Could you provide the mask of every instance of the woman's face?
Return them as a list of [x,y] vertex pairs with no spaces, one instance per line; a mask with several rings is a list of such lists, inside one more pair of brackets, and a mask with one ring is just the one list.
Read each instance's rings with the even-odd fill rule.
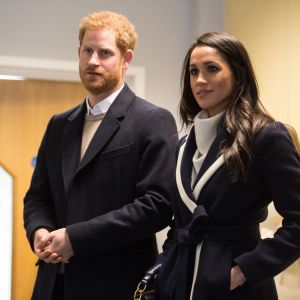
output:
[[190,83],[193,94],[200,108],[208,111],[210,117],[215,115],[226,109],[229,103],[234,84],[234,77],[228,64],[222,57],[216,49],[208,46],[198,46],[191,52],[189,69],[190,79]]

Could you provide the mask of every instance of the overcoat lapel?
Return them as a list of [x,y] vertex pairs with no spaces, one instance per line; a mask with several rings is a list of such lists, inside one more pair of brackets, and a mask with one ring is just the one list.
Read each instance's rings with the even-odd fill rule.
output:
[[91,142],[77,168],[76,173],[78,172],[88,164],[103,148],[110,140],[120,127],[120,122],[124,117],[128,109],[134,98],[134,94],[129,88],[126,84],[123,89],[113,103],[106,114],[101,124],[97,130]]
[[193,163],[192,159],[197,147],[196,144],[194,128],[193,126],[187,138],[183,153],[178,162],[181,164],[180,169],[180,175],[182,183],[184,190],[188,197],[194,201],[195,201],[194,197],[193,196],[191,185],[191,178]]
[[86,106],[84,101],[69,117],[68,120],[69,122],[65,128],[64,135],[62,161],[62,166],[65,190],[67,191],[75,175],[89,163],[104,147],[110,140],[120,127],[120,123],[127,111],[135,96],[126,83],[124,87],[109,109],[101,124],[95,134],[81,161],[80,158],[82,131],[84,119],[86,112]]
[[81,141],[81,134],[83,125],[84,117],[86,113],[86,107],[85,101],[80,105],[75,110],[68,118],[68,122],[64,129],[63,137],[62,154],[62,170],[65,190],[67,190],[71,182],[79,162],[80,157]]
[[107,114],[103,120],[101,125],[97,130],[90,144],[87,149],[85,154],[80,162],[76,171],[76,173],[80,171],[83,168],[94,158],[96,154],[100,152],[114,134],[118,129],[120,126],[119,121],[111,114]]
[[196,207],[195,200],[192,193],[190,181],[191,174],[191,170],[192,166],[190,162],[192,161],[192,153],[196,151],[192,149],[196,149],[195,142],[195,138],[193,138],[193,127],[186,141],[182,144],[181,144],[179,149],[178,154],[176,169],[176,182],[178,191],[181,199],[185,205],[192,214]]
[[192,192],[191,183],[192,159],[195,152],[196,148],[195,136],[194,129],[192,128],[185,144],[183,144],[179,151],[178,159],[177,164],[176,179],[178,190],[182,200],[192,213],[197,206],[195,198],[198,199],[201,191],[204,186],[211,176],[223,165],[224,161],[224,155],[218,156],[221,144],[228,135],[227,131],[221,129],[218,133],[205,158],[202,166],[197,176],[194,187]]
[[223,141],[228,138],[228,132],[224,129],[220,129],[217,134],[217,135],[212,144],[206,156],[197,176],[195,180],[193,188],[195,187],[200,179],[213,164],[217,160],[219,156],[219,152],[221,148],[222,144]]

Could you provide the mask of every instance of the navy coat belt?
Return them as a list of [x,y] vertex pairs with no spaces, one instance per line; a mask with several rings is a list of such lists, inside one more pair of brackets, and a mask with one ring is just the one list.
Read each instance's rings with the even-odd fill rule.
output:
[[201,204],[195,209],[190,222],[182,228],[179,228],[174,231],[174,242],[168,251],[165,263],[159,273],[157,283],[158,284],[157,288],[160,299],[173,300],[180,300],[188,298],[190,276],[193,272],[194,267],[190,260],[194,258],[196,245],[200,244],[204,240],[236,241],[249,240],[260,240],[259,224],[251,225],[228,226],[211,226],[207,224],[209,218],[205,209]]

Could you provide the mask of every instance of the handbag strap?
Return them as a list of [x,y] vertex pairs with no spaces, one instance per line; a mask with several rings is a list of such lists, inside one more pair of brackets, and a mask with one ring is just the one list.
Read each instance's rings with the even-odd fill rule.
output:
[[141,298],[149,283],[153,281],[162,265],[163,264],[159,264],[155,265],[147,271],[145,275],[138,285],[134,295],[134,300],[139,300],[143,299]]

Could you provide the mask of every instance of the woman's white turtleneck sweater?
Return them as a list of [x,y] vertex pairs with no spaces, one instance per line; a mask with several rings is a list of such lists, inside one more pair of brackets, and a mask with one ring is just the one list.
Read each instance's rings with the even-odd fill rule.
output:
[[216,136],[217,132],[217,127],[225,112],[225,111],[221,112],[213,117],[209,117],[207,110],[201,110],[195,117],[194,122],[195,140],[196,138],[197,149],[193,157],[193,167],[191,177],[191,184],[193,185],[199,171],[207,154],[210,147]]

